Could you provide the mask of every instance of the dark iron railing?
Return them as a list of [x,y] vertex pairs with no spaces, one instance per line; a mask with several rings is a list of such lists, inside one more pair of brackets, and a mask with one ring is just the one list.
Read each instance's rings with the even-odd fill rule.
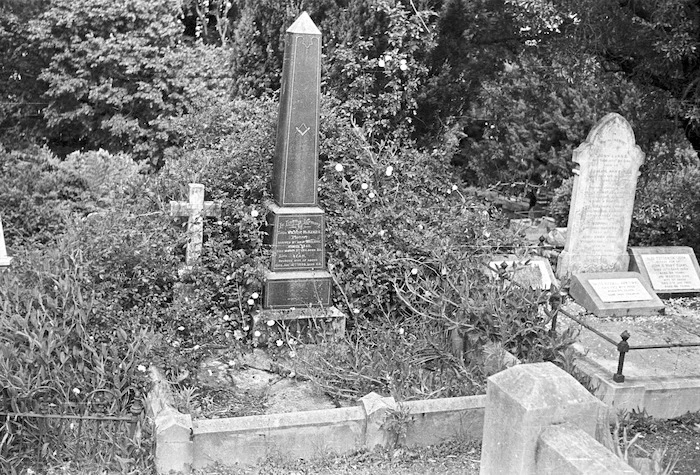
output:
[[64,402],[48,397],[10,397],[4,394],[0,398],[0,469],[14,469],[31,461],[33,457],[36,464],[56,462],[60,463],[73,460],[91,460],[105,466],[113,465],[118,457],[129,459],[131,448],[139,446],[143,417],[143,407],[140,401],[135,401],[127,408],[119,410],[119,404],[113,397],[98,397],[86,402]]
[[682,347],[700,347],[700,342],[690,343],[683,343],[679,342],[658,344],[631,345],[627,342],[632,335],[625,329],[620,336],[621,340],[617,342],[581,319],[564,310],[557,306],[552,305],[553,310],[552,327],[552,332],[556,332],[557,320],[557,313],[561,313],[594,333],[617,348],[619,353],[617,370],[612,379],[615,382],[622,383],[626,380],[623,374],[623,370],[626,353],[632,350],[657,349],[662,349]]

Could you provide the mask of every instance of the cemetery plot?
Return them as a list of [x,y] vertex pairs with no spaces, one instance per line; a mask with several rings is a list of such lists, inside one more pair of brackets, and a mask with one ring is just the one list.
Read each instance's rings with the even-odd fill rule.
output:
[[639,272],[647,280],[658,294],[677,294],[700,293],[700,267],[692,248],[688,247],[632,247],[630,251],[630,271]]
[[170,215],[176,217],[184,216],[188,217],[187,230],[188,242],[186,250],[186,266],[192,266],[198,261],[202,251],[203,235],[203,217],[220,217],[221,213],[221,202],[204,201],[204,185],[200,184],[190,183],[189,188],[188,202],[182,202],[170,201]]
[[653,315],[662,312],[665,307],[653,290],[640,274],[631,272],[616,272],[612,273],[588,273],[574,274],[572,278],[569,293],[575,300],[589,312],[599,316]]

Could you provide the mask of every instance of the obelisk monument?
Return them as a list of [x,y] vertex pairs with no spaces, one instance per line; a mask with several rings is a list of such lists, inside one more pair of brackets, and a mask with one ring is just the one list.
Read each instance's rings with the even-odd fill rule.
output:
[[276,145],[273,166],[273,203],[268,203],[272,256],[270,268],[265,277],[263,304],[264,309],[281,309],[330,306],[331,276],[326,269],[325,248],[325,213],[318,205],[318,141],[320,111],[321,34],[307,13],[303,12],[286,32]]

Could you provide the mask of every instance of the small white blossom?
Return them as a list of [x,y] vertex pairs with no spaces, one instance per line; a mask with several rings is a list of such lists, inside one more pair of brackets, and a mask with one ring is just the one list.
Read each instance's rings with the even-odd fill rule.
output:
[[379,236],[383,238],[385,236],[386,232],[385,230],[380,230],[378,233]]
[[441,274],[443,275],[447,275],[448,273],[447,269],[446,268],[442,268],[441,270]]
[[76,387],[72,389],[72,391],[75,395],[79,395],[81,392],[82,391],[78,388]]
[[280,347],[284,344],[283,340],[279,339],[277,341],[276,339],[276,344],[279,348]]
[[194,351],[196,351],[200,349],[200,345],[195,345],[193,348]]
[[453,184],[451,188],[452,191],[456,191],[458,189],[457,185]]
[[361,189],[363,190],[367,190],[368,188],[369,187],[367,183],[362,183],[361,185]]
[[241,331],[239,330],[234,330],[233,335],[236,340],[241,340],[243,337],[243,335]]
[[391,55],[388,54],[384,56],[386,57],[384,58],[386,62],[388,62],[392,60],[393,59]]
[[180,346],[180,342],[177,340],[176,340],[172,342],[172,346],[176,348]]
[[226,321],[230,321],[230,316],[227,314],[223,316],[223,320]]
[[140,363],[137,367],[137,370],[141,372],[145,372],[147,368],[146,367],[145,365],[141,364]]
[[393,170],[393,165],[392,167],[391,165],[386,168],[385,175],[388,177],[392,175],[394,168]]
[[339,163],[335,165],[335,170],[338,172],[342,172],[344,169],[343,165]]
[[179,326],[178,329],[180,331],[184,331],[185,329],[185,327],[183,326]]
[[261,332],[258,330],[257,329],[254,333],[254,337],[259,337],[261,336]]
[[248,299],[247,302],[248,305],[251,306],[255,304],[255,301],[251,298],[252,299]]
[[246,325],[242,327],[243,331],[247,331],[251,328],[247,325]]
[[275,325],[275,321],[271,319],[266,322],[267,326],[271,327]]
[[374,199],[376,195],[375,194],[374,192],[370,192],[368,195],[368,196],[370,199]]
[[235,360],[229,360],[228,362],[228,366],[233,367],[236,365],[236,364]]
[[405,331],[404,330],[403,328],[399,328],[398,333],[400,334],[398,335],[403,335]]
[[354,310],[353,308],[353,313],[355,314],[359,314],[360,312],[360,310],[356,308]]
[[251,214],[252,217],[255,218],[259,216],[259,212],[257,210],[253,209],[250,214]]
[[378,61],[378,66],[382,68],[386,67],[385,66],[385,62],[384,60],[380,58]]
[[403,58],[400,62],[400,66],[399,67],[402,71],[406,71],[408,68],[407,61],[404,59]]
[[254,292],[251,296],[252,299],[257,299],[259,298],[259,294],[256,292]]
[[416,268],[412,268],[411,273],[413,275],[417,275],[418,273],[418,269]]

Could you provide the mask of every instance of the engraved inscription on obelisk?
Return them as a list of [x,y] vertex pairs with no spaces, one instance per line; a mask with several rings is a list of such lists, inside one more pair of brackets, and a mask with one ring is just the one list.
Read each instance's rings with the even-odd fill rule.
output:
[[283,67],[281,92],[273,175],[273,194],[275,202],[280,206],[313,206],[317,204],[318,146],[318,134],[320,86],[321,33],[305,11],[287,31]]

